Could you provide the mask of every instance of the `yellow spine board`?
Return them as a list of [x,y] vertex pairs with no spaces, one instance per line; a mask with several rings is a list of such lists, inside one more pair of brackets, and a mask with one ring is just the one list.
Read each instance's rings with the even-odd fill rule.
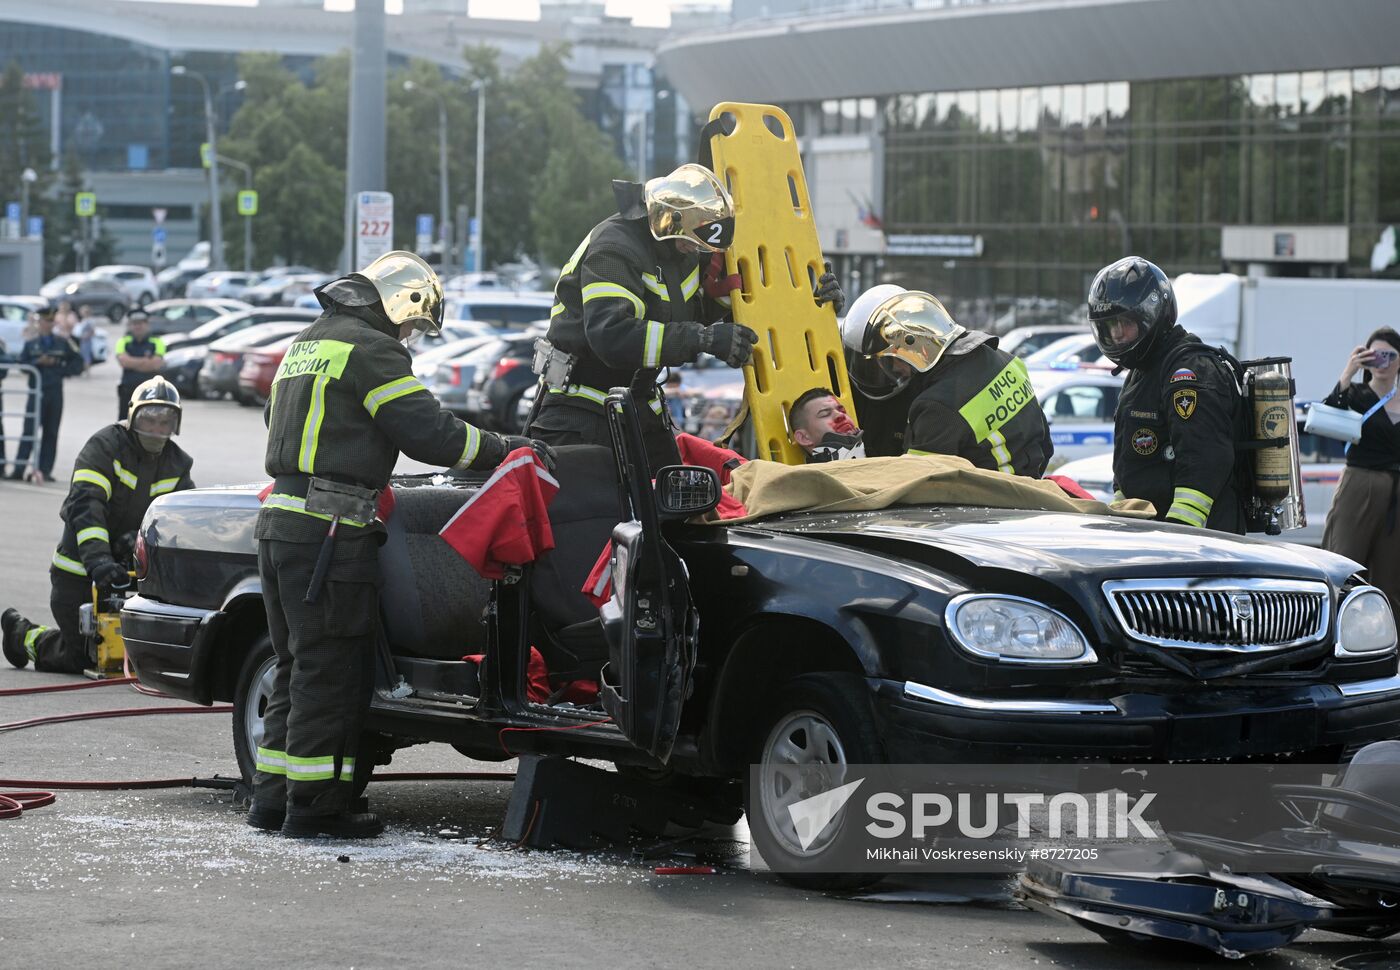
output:
[[817,306],[811,294],[825,267],[791,118],[774,105],[722,103],[712,109],[710,120],[729,114],[735,123],[730,134],[715,134],[711,143],[715,171],[731,191],[736,210],[734,241],[726,256],[727,271],[741,276],[742,290],[731,294],[733,318],[760,334],[752,363],[745,367],[745,404],[753,427],[758,457],[793,464],[804,464],[804,454],[790,439],[786,412],[794,399],[817,385],[833,389],[854,418],[855,414],[835,312],[831,305]]

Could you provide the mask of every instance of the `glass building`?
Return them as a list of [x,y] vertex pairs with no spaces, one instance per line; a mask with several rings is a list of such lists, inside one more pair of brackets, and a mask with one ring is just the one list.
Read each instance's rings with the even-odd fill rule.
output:
[[[1400,4],[1339,0],[1323,9],[1299,0],[1221,0],[1212,5],[1173,0],[1150,4],[1059,0],[1048,4],[965,3],[891,13],[832,3],[815,18],[739,20],[722,46],[691,37],[663,47],[658,62],[693,105],[734,99],[779,104],[792,117],[800,135],[823,247],[858,283],[894,282],[950,295],[969,323],[984,326],[1075,312],[1098,268],[1130,252],[1149,257],[1170,273],[1235,271],[1276,275],[1371,276],[1372,254],[1384,230],[1400,220],[1400,57],[1379,38],[1400,28]],[[1235,227],[1269,227],[1274,253],[1246,251],[1230,241]],[[1303,258],[1303,239],[1322,233],[1333,242],[1326,258]],[[1225,67],[1255,62],[1298,68],[1232,74]],[[859,151],[868,155],[866,183],[857,186],[851,161]]]

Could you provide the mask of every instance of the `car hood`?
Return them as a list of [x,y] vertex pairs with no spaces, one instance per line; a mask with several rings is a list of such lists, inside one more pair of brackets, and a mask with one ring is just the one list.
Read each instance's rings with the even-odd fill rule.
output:
[[824,515],[803,513],[750,523],[753,528],[812,536],[839,543],[879,549],[917,560],[924,552],[956,556],[974,567],[1013,571],[1046,579],[1124,578],[1139,576],[1213,576],[1327,579],[1338,585],[1360,567],[1341,556],[1290,544],[1238,537],[1230,534],[1123,517],[952,506],[910,506],[873,511]]

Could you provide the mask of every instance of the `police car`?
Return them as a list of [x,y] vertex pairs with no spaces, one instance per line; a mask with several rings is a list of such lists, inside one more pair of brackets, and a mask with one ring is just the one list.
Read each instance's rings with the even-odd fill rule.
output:
[[1049,422],[1054,451],[1048,470],[1053,471],[1065,462],[1111,451],[1114,431],[1114,415],[1124,379],[1105,370],[1073,364],[1062,364],[1051,367],[1028,367],[1028,372],[1042,408]]

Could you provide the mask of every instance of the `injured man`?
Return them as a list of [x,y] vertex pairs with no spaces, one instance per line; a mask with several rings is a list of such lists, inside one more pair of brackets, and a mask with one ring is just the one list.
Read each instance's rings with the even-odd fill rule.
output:
[[803,450],[809,463],[819,463],[852,458],[864,458],[865,454],[861,431],[850,417],[843,403],[828,388],[818,387],[804,392],[794,402],[789,410],[788,420],[792,441]]

